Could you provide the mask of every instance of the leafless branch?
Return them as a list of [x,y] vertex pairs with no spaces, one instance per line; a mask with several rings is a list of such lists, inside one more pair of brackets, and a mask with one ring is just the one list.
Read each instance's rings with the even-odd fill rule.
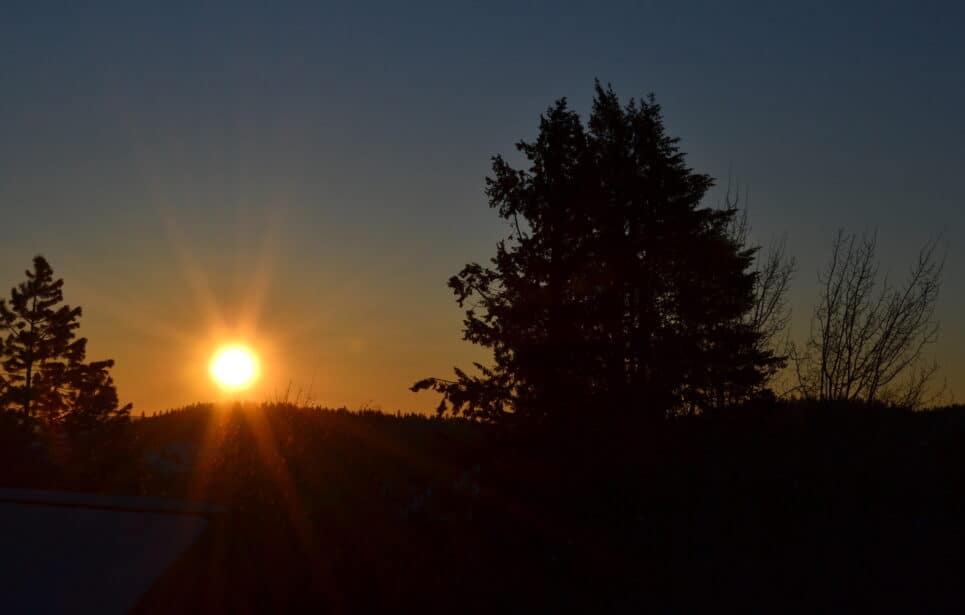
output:
[[858,236],[840,230],[833,243],[830,261],[820,275],[821,294],[813,314],[809,338],[803,350],[790,353],[800,393],[806,397],[824,400],[860,400],[869,403],[880,401],[911,407],[922,406],[930,382],[937,372],[937,365],[923,365],[924,351],[937,340],[938,323],[934,320],[935,307],[940,290],[943,261],[937,256],[938,240],[931,241],[923,247],[904,284],[894,287],[887,278],[881,279],[876,258],[877,234]]

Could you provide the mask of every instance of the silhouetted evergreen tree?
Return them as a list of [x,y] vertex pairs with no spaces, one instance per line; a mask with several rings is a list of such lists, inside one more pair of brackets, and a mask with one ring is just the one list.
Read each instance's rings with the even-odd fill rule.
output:
[[107,372],[114,362],[110,360],[85,363],[87,338],[76,338],[81,308],[63,304],[63,279],[54,279],[52,268],[41,255],[33,260],[33,271],[26,271],[27,280],[12,289],[9,302],[0,299],[0,324],[5,334],[0,345],[5,387],[3,393],[4,405],[16,407],[24,418],[37,418],[47,424],[62,424],[69,427],[86,428],[114,419],[127,417],[131,405],[120,407],[112,380]]
[[767,376],[782,362],[757,340],[759,333],[746,317],[754,304],[754,251],[728,232],[735,210],[699,207],[713,180],[688,168],[676,139],[665,133],[661,109],[652,97],[622,106],[613,91],[597,84],[592,113],[586,127],[561,99],[541,117],[538,139],[516,145],[529,162],[527,170],[516,169],[500,156],[493,158],[493,176],[486,179],[489,203],[511,225],[511,237],[499,243],[490,267],[470,263],[448,282],[461,306],[467,306],[463,338],[493,350],[495,363],[474,376],[456,368],[456,380],[429,378],[416,383],[412,390],[431,388],[444,394],[438,411],[496,420],[511,414],[531,421],[566,420],[593,408],[594,414],[634,412],[655,416],[671,411],[693,411],[740,401],[759,392]]
[[103,360],[86,363],[79,363],[73,366],[68,375],[69,386],[66,391],[66,407],[68,411],[64,417],[64,422],[68,429],[75,431],[91,430],[108,422],[129,419],[132,403],[120,407],[117,392],[108,370],[114,365],[114,360]]

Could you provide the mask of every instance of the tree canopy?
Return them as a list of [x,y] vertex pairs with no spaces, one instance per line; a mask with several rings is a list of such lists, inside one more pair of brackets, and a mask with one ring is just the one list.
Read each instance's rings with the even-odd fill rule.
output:
[[63,280],[54,278],[53,270],[44,257],[35,256],[32,269],[26,272],[27,279],[12,289],[9,302],[0,298],[0,328],[4,332],[0,342],[0,364],[3,368],[1,401],[6,408],[14,408],[27,420],[36,419],[47,425],[61,425],[69,428],[88,429],[108,421],[127,418],[131,405],[120,406],[109,370],[113,365],[113,360],[86,362],[86,338],[76,336],[81,308],[63,304]]
[[495,155],[485,189],[490,204],[512,228],[488,266],[470,263],[448,281],[460,306],[465,308],[464,339],[493,350],[493,363],[472,376],[457,367],[455,379],[428,378],[413,384],[413,390],[434,389],[444,395],[438,410],[494,421],[512,416],[538,422],[631,413],[658,416],[671,412],[688,412],[738,402],[756,394],[783,360],[761,343],[761,330],[753,321],[757,273],[752,270],[755,252],[732,230],[736,209],[700,206],[714,179],[688,168],[677,138],[666,134],[661,108],[652,96],[622,105],[613,90],[597,83],[591,115],[586,125],[562,98],[541,116],[537,140],[516,144],[529,167],[519,169]]

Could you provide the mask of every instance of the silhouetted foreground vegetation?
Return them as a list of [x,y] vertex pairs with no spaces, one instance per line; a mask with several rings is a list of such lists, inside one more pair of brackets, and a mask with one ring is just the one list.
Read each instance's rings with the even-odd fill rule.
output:
[[488,420],[540,424],[622,420],[605,415],[607,411],[654,416],[720,407],[760,397],[770,377],[786,363],[771,347],[769,331],[782,312],[761,306],[781,297],[763,287],[761,271],[753,269],[758,248],[747,245],[735,208],[704,207],[704,197],[715,180],[688,167],[678,139],[666,133],[661,108],[652,96],[622,105],[614,91],[596,83],[592,112],[585,124],[562,98],[541,115],[537,140],[516,145],[529,167],[515,168],[499,155],[492,158],[492,175],[486,179],[488,203],[508,224],[511,234],[499,243],[489,265],[468,264],[448,282],[460,307],[465,309],[463,339],[493,351],[492,366],[477,365],[477,376],[456,368],[454,380],[432,377],[415,382],[411,390],[431,389],[443,395],[438,411]]
[[797,404],[759,406],[572,436],[521,436],[458,420],[286,407],[213,408],[204,405],[133,422],[87,446],[44,441],[3,449],[3,486],[28,486],[198,498],[224,504],[226,511],[145,597],[138,612],[392,611],[624,611],[717,604],[718,599],[773,609],[883,605],[921,608],[950,602],[959,591],[965,518],[964,407],[917,413],[881,408]]
[[38,255],[33,258],[33,268],[25,272],[26,280],[11,289],[9,301],[0,297],[0,410],[5,421],[17,421],[27,431],[44,431],[48,437],[90,437],[93,431],[110,430],[112,425],[126,421],[132,406],[120,404],[110,371],[114,360],[86,361],[87,339],[76,335],[82,310],[64,303],[62,279],[55,279],[52,268],[44,257]]
[[510,231],[487,264],[469,263],[447,282],[464,314],[463,339],[493,352],[491,364],[475,363],[473,372],[455,366],[453,378],[427,377],[412,384],[412,391],[431,390],[441,394],[437,412],[505,424],[548,425],[616,424],[627,420],[691,414],[774,398],[773,380],[787,365],[795,385],[779,394],[818,401],[882,403],[916,409],[937,403],[932,381],[939,366],[927,360],[927,351],[937,338],[935,308],[942,284],[943,261],[936,240],[925,244],[902,283],[879,273],[876,238],[839,231],[828,264],[818,275],[820,286],[806,341],[798,347],[786,333],[792,315],[786,298],[796,265],[779,242],[764,250],[750,241],[747,212],[728,188],[723,207],[707,207],[706,196],[715,179],[689,167],[679,141],[665,130],[662,110],[653,95],[623,105],[613,90],[597,82],[591,112],[585,122],[562,98],[541,115],[536,139],[515,144],[524,165],[516,168],[497,154],[486,182],[486,197]]

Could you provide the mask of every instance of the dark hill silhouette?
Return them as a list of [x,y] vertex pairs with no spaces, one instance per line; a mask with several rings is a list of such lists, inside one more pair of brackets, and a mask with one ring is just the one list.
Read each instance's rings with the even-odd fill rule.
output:
[[[129,432],[69,459],[35,446],[28,452],[3,449],[2,486],[41,486],[144,495],[199,497],[224,505],[229,512],[146,595],[138,611],[273,612],[330,608],[355,612],[378,610],[473,611],[513,610],[621,612],[717,605],[719,600],[772,610],[882,606],[921,609],[953,602],[959,592],[965,524],[965,451],[965,408],[958,406],[922,413],[844,405],[834,407],[802,404],[762,405],[610,432],[586,431],[579,438],[517,437],[461,421],[276,406],[226,409],[198,406],[129,424]],[[186,449],[190,472],[158,465],[152,451]]]

